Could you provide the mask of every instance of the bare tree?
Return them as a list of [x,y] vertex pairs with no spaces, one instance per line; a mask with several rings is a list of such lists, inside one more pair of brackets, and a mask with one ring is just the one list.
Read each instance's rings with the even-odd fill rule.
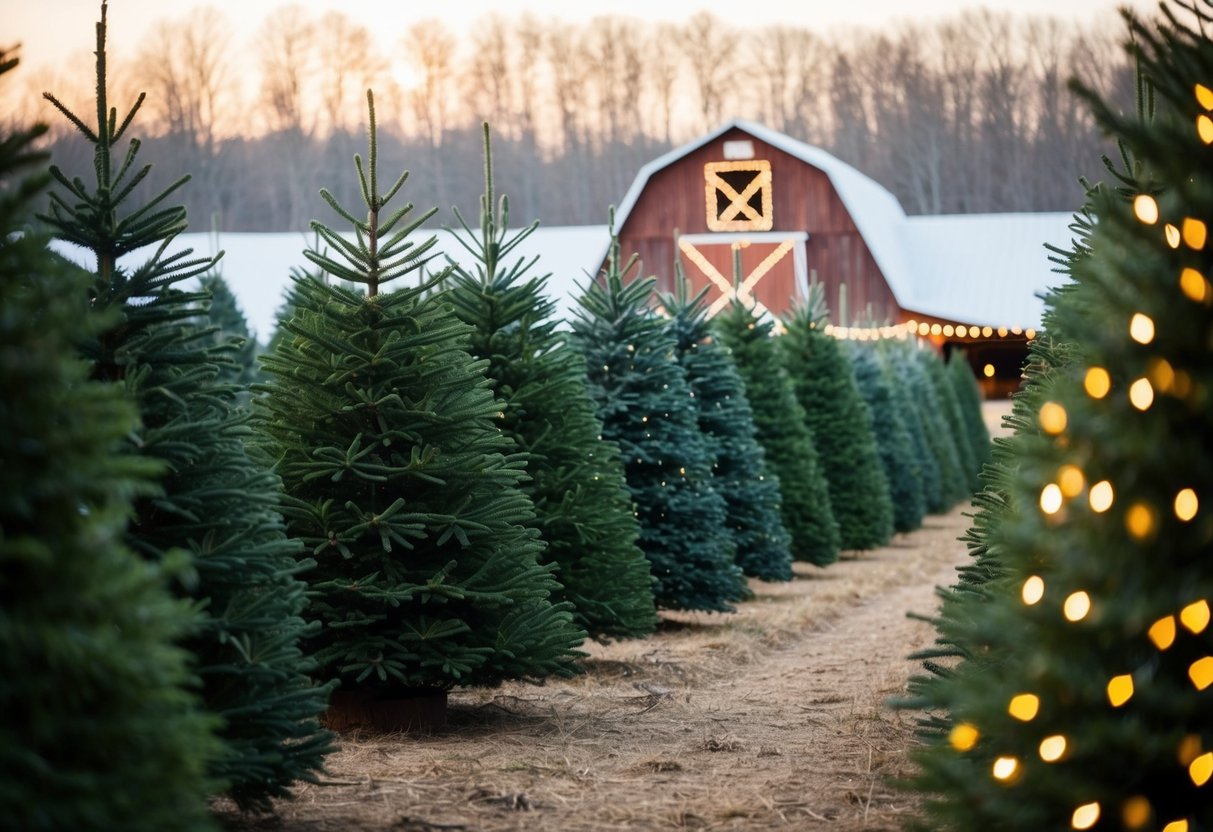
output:
[[341,11],[330,11],[321,16],[315,25],[315,46],[322,110],[318,119],[323,129],[332,132],[350,132],[358,123],[366,89],[373,87],[382,91],[389,64],[380,53],[370,29],[356,22]]
[[645,40],[645,64],[647,80],[654,100],[654,120],[657,126],[655,134],[667,144],[672,144],[673,103],[681,65],[680,52],[674,45],[680,35],[679,30],[671,24],[659,23]]
[[715,15],[701,11],[690,17],[682,28],[682,36],[679,42],[689,67],[692,81],[698,91],[702,129],[707,130],[717,126],[727,108],[728,98],[733,91],[739,69],[737,52],[740,36],[738,31],[725,26]]
[[261,96],[270,130],[277,132],[294,132],[306,137],[311,135],[315,127],[315,114],[308,109],[307,103],[312,91],[308,88],[313,78],[316,49],[316,29],[305,8],[298,4],[278,8],[266,18],[255,37],[261,69]]

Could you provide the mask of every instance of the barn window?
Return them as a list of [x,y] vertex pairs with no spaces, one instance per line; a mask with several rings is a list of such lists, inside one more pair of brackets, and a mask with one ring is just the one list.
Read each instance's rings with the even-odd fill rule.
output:
[[764,231],[772,229],[772,179],[770,162],[765,160],[713,162],[705,164],[706,219],[708,228],[713,231]]

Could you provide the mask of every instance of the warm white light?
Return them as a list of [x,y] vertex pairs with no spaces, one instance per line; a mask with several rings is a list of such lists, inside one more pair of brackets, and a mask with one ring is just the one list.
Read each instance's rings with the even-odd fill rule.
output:
[[1157,203],[1152,196],[1144,194],[1139,194],[1135,199],[1133,204],[1135,216],[1142,222],[1148,225],[1157,222],[1159,215],[1159,211]]
[[988,338],[993,335],[993,328],[989,326],[986,326],[981,329],[982,336]]
[[1026,605],[1034,605],[1042,599],[1045,589],[1045,584],[1043,580],[1040,576],[1033,575],[1026,579],[1023,585],[1021,593],[1023,601]]
[[1037,695],[1029,693],[1022,693],[1012,698],[1008,707],[1008,713],[1018,720],[1026,722],[1035,718],[1039,711],[1040,701]]
[[1101,367],[1090,367],[1084,377],[1084,388],[1089,396],[1096,399],[1103,399],[1110,392],[1111,383],[1110,375],[1107,370]]
[[1078,591],[1069,595],[1065,600],[1063,606],[1063,613],[1066,619],[1071,622],[1076,622],[1080,621],[1087,616],[1090,610],[1091,606],[1090,596],[1084,591]]
[[976,744],[980,736],[976,727],[968,723],[959,723],[949,732],[949,741],[953,748],[959,751],[963,752],[971,750]]
[[1097,801],[1081,805],[1074,810],[1072,817],[1072,827],[1077,830],[1083,830],[1090,829],[1098,820],[1100,816],[1100,805]]
[[1198,135],[1205,144],[1213,144],[1213,120],[1206,115],[1202,114],[1197,117],[1196,123]]
[[942,334],[943,328],[940,324],[936,323],[931,326],[930,331],[931,334],[937,336]]
[[1127,511],[1125,517],[1126,528],[1132,537],[1141,540],[1151,536],[1156,528],[1155,511],[1148,505],[1142,502],[1135,502]]
[[1039,746],[1039,753],[1042,759],[1046,762],[1054,762],[1060,759],[1064,754],[1068,743],[1063,735],[1053,735],[1047,737],[1042,740]]
[[1066,427],[1068,419],[1066,409],[1056,402],[1048,401],[1041,405],[1039,413],[1039,422],[1043,430],[1050,435],[1060,434]]
[[1057,513],[1061,509],[1063,502],[1063,495],[1060,487],[1055,483],[1050,483],[1043,488],[1040,497],[1040,505],[1041,509],[1045,514],[1050,515]]
[[1010,779],[1015,775],[1018,768],[1018,760],[1014,757],[1008,756],[1004,756],[996,759],[992,767],[992,771],[993,775],[996,779],[1005,781]]
[[1155,333],[1155,328],[1153,320],[1148,316],[1139,312],[1133,315],[1130,322],[1130,334],[1133,340],[1143,344],[1148,344],[1153,340]]
[[1088,495],[1089,502],[1093,511],[1097,513],[1102,513],[1108,510],[1112,505],[1114,501],[1114,490],[1112,485],[1108,480],[1103,480],[1092,485]]
[[1179,247],[1181,240],[1181,234],[1179,228],[1169,223],[1164,226],[1164,232],[1166,241],[1169,246],[1174,249]]
[[1072,464],[1066,464],[1059,469],[1057,481],[1063,496],[1067,498],[1073,498],[1079,495],[1085,486],[1085,478],[1080,468]]
[[957,336],[963,338],[968,336],[968,328],[964,325],[958,325],[955,331]]
[[1152,404],[1154,399],[1154,390],[1149,380],[1145,378],[1139,378],[1130,386],[1129,393],[1130,401],[1135,408],[1142,411],[1148,410]]
[[996,371],[994,366],[990,363],[986,363],[983,368],[983,374],[986,378],[990,378],[994,377]]
[[1193,519],[1197,513],[1199,505],[1197,496],[1195,492],[1192,488],[1185,488],[1177,493],[1174,502],[1174,511],[1178,519],[1184,522],[1187,522]]

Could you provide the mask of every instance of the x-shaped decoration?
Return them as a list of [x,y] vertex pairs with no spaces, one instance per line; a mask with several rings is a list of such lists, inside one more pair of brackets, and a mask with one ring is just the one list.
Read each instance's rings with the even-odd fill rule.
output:
[[735,298],[752,310],[759,318],[769,310],[753,296],[753,290],[760,281],[794,246],[794,240],[790,239],[784,241],[777,247],[747,276],[736,285],[724,277],[693,244],[681,238],[679,244],[680,249],[721,291],[721,296],[712,303],[708,310],[708,316],[715,315]]
[[748,160],[744,161],[712,162],[705,164],[706,219],[708,228],[713,231],[765,231],[773,228],[772,211],[772,176],[770,162],[765,160]]

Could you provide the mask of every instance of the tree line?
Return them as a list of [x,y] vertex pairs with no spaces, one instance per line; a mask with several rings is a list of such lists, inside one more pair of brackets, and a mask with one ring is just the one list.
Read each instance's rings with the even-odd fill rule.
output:
[[[496,150],[517,217],[538,217],[553,225],[603,223],[608,205],[619,202],[641,165],[732,117],[751,118],[832,153],[887,186],[912,214],[1068,210],[1081,195],[1073,171],[1091,171],[1091,161],[1110,148],[1067,84],[1075,76],[1127,111],[1133,107],[1132,66],[1119,46],[1115,19],[1095,28],[1048,18],[970,11],[935,22],[824,35],[796,26],[734,27],[703,11],[676,25],[606,15],[581,24],[489,15],[461,40],[438,20],[420,21],[402,32],[390,54],[380,47],[368,26],[339,11],[313,13],[302,7],[282,7],[244,44],[229,19],[211,7],[154,22],[134,58],[113,68],[121,90],[146,92],[151,125],[143,150],[160,171],[190,170],[196,184],[185,198],[194,224],[230,231],[305,230],[319,185],[334,182],[363,141],[359,99],[369,86],[399,118],[379,126],[383,163],[411,170],[410,187],[417,204],[441,207],[433,224],[448,222],[450,206],[474,207],[480,192],[480,123],[488,121],[497,137]],[[49,137],[49,150],[65,170],[86,171],[92,163],[61,127]],[[85,97],[87,76],[71,80]],[[148,190],[167,186],[152,175]],[[253,71],[241,69],[241,48]]]

